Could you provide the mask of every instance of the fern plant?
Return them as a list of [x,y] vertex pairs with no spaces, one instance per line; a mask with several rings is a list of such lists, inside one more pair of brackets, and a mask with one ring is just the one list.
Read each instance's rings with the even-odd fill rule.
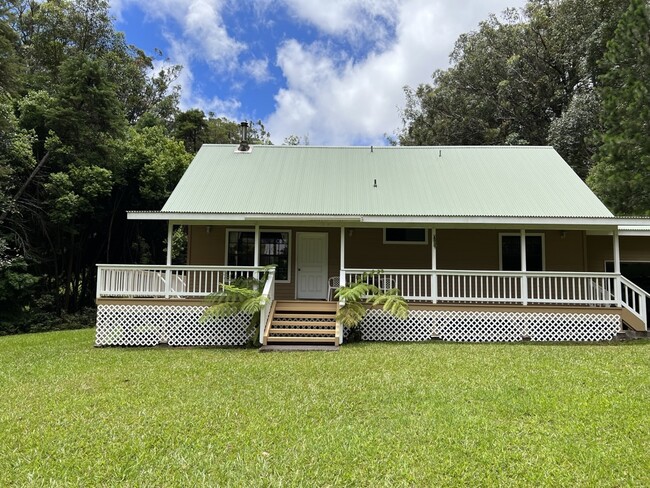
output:
[[204,313],[200,320],[204,321],[214,318],[229,317],[241,312],[252,315],[246,331],[251,337],[251,345],[259,346],[259,331],[261,311],[268,303],[268,298],[262,294],[269,272],[277,265],[270,265],[265,267],[260,278],[248,277],[240,277],[229,283],[219,283],[220,291],[207,296],[206,302],[211,305]]
[[397,318],[407,319],[409,311],[408,304],[401,294],[400,289],[394,288],[382,292],[372,281],[381,274],[381,270],[373,270],[360,276],[358,280],[347,286],[342,286],[336,289],[335,297],[344,302],[335,319],[344,326],[353,329],[362,321],[366,314],[368,309],[365,305],[382,306],[382,309]]

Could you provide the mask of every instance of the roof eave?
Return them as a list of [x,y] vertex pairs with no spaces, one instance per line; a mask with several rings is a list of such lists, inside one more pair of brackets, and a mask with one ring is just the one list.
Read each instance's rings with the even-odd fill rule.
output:
[[134,211],[128,213],[128,220],[161,220],[177,223],[198,224],[206,222],[266,222],[296,223],[305,222],[352,223],[372,225],[387,224],[405,225],[448,226],[460,225],[475,226],[493,225],[514,226],[552,226],[556,228],[563,227],[595,227],[607,228],[622,226],[649,225],[650,219],[641,217],[613,217],[595,216],[591,217],[579,216],[554,216],[550,217],[538,216],[365,216],[343,215],[279,214],[231,214],[180,212],[150,212]]

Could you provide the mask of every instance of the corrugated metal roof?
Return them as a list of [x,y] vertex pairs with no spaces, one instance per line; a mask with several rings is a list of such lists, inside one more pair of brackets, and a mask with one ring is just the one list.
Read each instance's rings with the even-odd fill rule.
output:
[[251,153],[236,153],[234,145],[203,145],[163,208],[163,212],[185,212],[296,215],[432,216],[604,217],[613,216],[555,151],[549,147],[504,146],[454,147],[367,147],[265,146],[253,146]]

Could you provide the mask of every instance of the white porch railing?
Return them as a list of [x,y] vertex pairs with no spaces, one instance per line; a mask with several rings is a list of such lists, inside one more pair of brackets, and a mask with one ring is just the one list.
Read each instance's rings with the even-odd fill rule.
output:
[[[648,321],[647,300],[650,295],[621,275],[609,273],[529,272],[439,270],[383,270],[376,274],[366,276],[366,280],[373,283],[383,290],[397,287],[404,298],[410,301],[441,303],[461,303],[554,305],[619,306],[626,308],[643,322],[647,328]],[[364,274],[373,271],[366,269],[344,269],[341,274],[345,276],[345,283],[349,284],[362,278]]]
[[219,291],[219,283],[229,283],[238,278],[251,278],[259,275],[265,269],[261,267],[196,266],[179,266],[117,265],[98,265],[97,288],[97,298],[119,297],[132,298],[202,298]]
[[626,278],[621,276],[621,299],[623,306],[642,321],[647,327],[648,323],[648,319],[647,302],[650,296],[647,292]]
[[[445,270],[383,270],[376,276],[366,277],[382,289],[398,288],[403,296],[410,301],[457,303],[534,304],[591,305],[616,305],[615,286],[619,276],[609,273],[526,272]],[[362,275],[371,270],[357,269],[345,269],[345,277],[348,284],[361,278]]]

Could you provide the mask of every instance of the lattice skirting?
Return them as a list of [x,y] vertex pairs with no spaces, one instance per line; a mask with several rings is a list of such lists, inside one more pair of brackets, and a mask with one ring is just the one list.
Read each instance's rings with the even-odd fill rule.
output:
[[369,310],[366,316],[359,326],[362,340],[377,341],[420,341],[438,338],[448,341],[463,342],[512,342],[527,339],[534,341],[601,341],[614,339],[620,328],[620,318],[618,314],[543,312],[454,311],[450,310],[411,310],[406,320],[397,319],[381,310]]
[[200,320],[207,306],[162,305],[139,305],[121,304],[119,305],[98,305],[97,312],[96,345],[101,346],[153,346],[163,343],[173,346],[206,346],[245,345],[251,336],[246,330],[250,321],[250,315],[241,313],[231,317]]

